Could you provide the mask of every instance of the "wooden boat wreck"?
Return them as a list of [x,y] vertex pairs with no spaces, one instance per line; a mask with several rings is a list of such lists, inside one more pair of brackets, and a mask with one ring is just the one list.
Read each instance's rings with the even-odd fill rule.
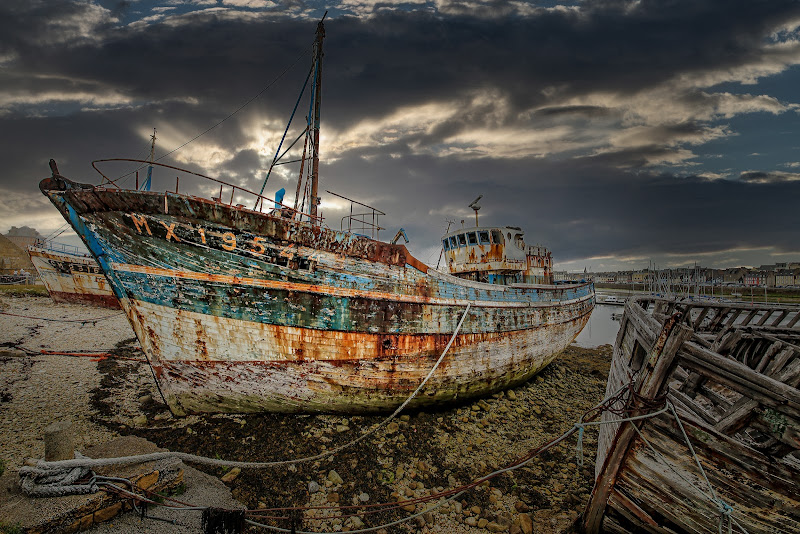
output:
[[99,265],[93,257],[79,253],[77,247],[49,242],[40,242],[28,247],[27,252],[39,276],[53,301],[59,303],[69,303],[86,304],[109,308],[120,308],[119,302]]
[[[412,256],[405,246],[377,240],[377,224],[371,226],[372,235],[328,228],[318,214],[319,80],[323,27],[320,22],[314,47],[312,101],[306,133],[310,154],[304,150],[294,207],[256,193],[188,170],[219,187],[219,195],[211,199],[176,192],[162,192],[119,189],[110,181],[100,187],[76,183],[61,176],[52,161],[53,176],[42,181],[39,186],[82,238],[109,279],[150,362],[164,398],[174,413],[275,411],[290,412],[376,412],[392,410],[408,399],[447,349],[446,357],[410,406],[422,406],[481,395],[521,383],[545,366],[576,337],[587,321],[594,304],[593,284],[558,285],[525,283],[526,277],[545,273],[532,263],[543,261],[520,239],[508,243],[501,227],[488,242],[480,241],[484,228],[460,232],[477,236],[459,248],[480,260],[450,274],[429,267]],[[493,283],[476,281],[473,272],[491,273]],[[238,202],[246,197],[255,204],[251,210]],[[302,211],[308,197],[309,212]]]
[[753,534],[800,533],[800,327],[800,307],[735,303],[701,303],[639,297],[628,301],[616,341],[606,396],[619,399],[603,413],[596,467],[596,483],[585,514],[585,532],[709,533],[738,532]]

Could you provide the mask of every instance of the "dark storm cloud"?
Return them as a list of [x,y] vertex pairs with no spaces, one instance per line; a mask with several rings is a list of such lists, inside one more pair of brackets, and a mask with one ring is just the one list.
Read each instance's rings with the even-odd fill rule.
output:
[[[457,228],[463,218],[469,227],[474,216],[467,204],[480,194],[484,195],[480,216],[483,224],[516,225],[524,228],[528,242],[542,243],[553,248],[554,257],[560,262],[602,255],[652,257],[661,254],[700,254],[764,246],[766,240],[779,251],[798,252],[796,199],[800,193],[800,182],[775,183],[767,186],[724,180],[711,181],[695,176],[677,179],[672,175],[641,173],[633,181],[628,173],[587,163],[527,161],[522,165],[486,160],[465,162],[447,158],[405,157],[401,166],[389,158],[355,162],[339,162],[326,170],[330,188],[349,196],[373,199],[387,214],[388,235],[403,225],[415,246],[436,241],[437,232],[443,233],[447,219],[455,220]],[[381,196],[375,197],[374,171],[381,168]]]
[[[436,242],[448,219],[470,221],[466,203],[484,193],[482,220],[492,224],[515,224],[528,230],[529,240],[553,246],[558,262],[592,256],[707,252],[766,245],[789,251],[798,249],[791,231],[799,222],[789,200],[797,197],[799,184],[787,173],[756,170],[727,181],[649,171],[654,162],[678,164],[693,159],[688,147],[733,134],[731,126],[710,121],[750,110],[779,113],[788,107],[772,97],[717,94],[707,87],[675,87],[676,80],[732,71],[765,61],[771,32],[800,15],[797,1],[619,1],[582,2],[578,8],[518,11],[508,2],[444,2],[437,12],[376,9],[371,17],[338,16],[326,21],[323,129],[342,132],[360,123],[380,122],[400,109],[436,102],[457,109],[452,115],[400,134],[385,143],[342,148],[323,168],[325,187],[372,203],[389,213],[390,231],[404,225],[415,244]],[[105,10],[93,3],[58,0],[28,3],[14,0],[0,4],[0,104],[1,156],[5,166],[0,189],[34,195],[51,157],[57,158],[62,174],[83,182],[95,179],[88,162],[99,157],[146,157],[152,127],[173,129],[168,139],[187,140],[218,123],[264,88],[262,96],[199,140],[228,148],[228,158],[212,170],[224,178],[258,188],[269,160],[253,148],[254,120],[288,117],[310,63],[310,47],[316,22],[279,15],[285,3],[274,8],[275,15],[235,10],[170,14],[152,24],[120,25],[116,18],[130,17],[142,4],[120,2]],[[566,147],[508,157],[491,151],[451,154],[448,140],[483,130],[535,131],[569,124]],[[660,121],[638,118],[640,129],[621,131],[628,117],[618,105],[650,91],[657,95],[644,108],[666,115]],[[758,225],[768,213],[778,222],[767,235]],[[177,147],[160,140],[157,155]],[[276,178],[270,182],[269,192],[287,183]],[[162,161],[179,164],[180,151]],[[475,104],[475,94],[493,95]],[[437,146],[445,156],[433,157]]]
[[800,174],[794,173],[789,173],[777,171],[768,172],[760,171],[749,171],[741,174],[740,179],[743,182],[754,184],[779,184],[787,182],[796,182],[800,181]]
[[[399,104],[426,101],[484,87],[499,87],[521,110],[546,102],[541,90],[556,87],[560,95],[599,91],[634,92],[688,72],[734,67],[756,57],[766,33],[789,18],[800,15],[800,5],[793,1],[657,2],[591,2],[580,11],[540,11],[534,16],[484,19],[476,16],[443,17],[424,12],[380,12],[367,20],[348,17],[329,20],[326,47],[326,118],[337,123],[383,113]],[[313,33],[313,22],[284,18],[256,21],[226,20],[217,14],[188,14],[170,24],[158,24],[140,28],[110,28],[105,23],[93,32],[104,40],[75,46],[48,46],[53,24],[41,22],[68,11],[71,18],[83,6],[65,2],[55,2],[55,15],[42,5],[26,12],[12,7],[5,17],[2,40],[20,55],[12,70],[52,73],[113,86],[139,100],[191,95],[217,103],[238,101],[271,79],[293,59],[308,49]],[[351,110],[353,93],[360,95],[357,115]],[[21,26],[7,22],[22,17]]]

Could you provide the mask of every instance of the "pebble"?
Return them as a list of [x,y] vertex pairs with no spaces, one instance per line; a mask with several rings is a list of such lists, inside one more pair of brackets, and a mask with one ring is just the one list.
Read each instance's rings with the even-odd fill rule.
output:
[[[147,424],[147,419],[146,415],[142,414],[132,418],[132,422],[134,426],[143,426]],[[187,429],[187,434],[188,432],[188,427]]]
[[327,480],[331,482],[333,484],[341,484],[344,482],[343,481],[339,474],[334,470],[330,470],[327,476]]
[[[471,480],[478,468],[502,465],[558,433],[554,429],[574,419],[583,409],[583,404],[593,404],[602,398],[604,379],[579,375],[574,354],[570,363],[550,369],[527,384],[459,408],[448,408],[433,414],[403,415],[385,425],[385,432],[373,437],[377,462],[371,473],[364,466],[368,457],[359,457],[360,465],[324,461],[315,463],[316,474],[300,467],[296,474],[300,487],[307,482],[309,505],[343,500],[357,504],[385,500],[377,495],[398,494],[390,500],[402,500],[409,489],[414,496],[435,493],[441,484],[448,490]],[[536,517],[536,525],[570,520],[584,506],[591,487],[591,464],[580,472],[571,458],[556,454],[556,461],[538,462],[513,473],[516,483],[531,490],[504,494],[496,488],[471,490],[468,506],[455,500],[423,514],[411,530],[422,524],[427,532],[465,533],[468,524],[489,532],[534,533],[531,506],[522,501],[532,496],[545,513]],[[88,392],[100,382],[96,362],[80,359],[69,359],[71,376],[64,377],[64,358],[33,356],[34,368],[10,390],[14,397],[6,412],[14,415],[0,422],[0,437],[5,445],[0,454],[7,466],[22,463],[12,451],[30,433],[29,456],[36,457],[40,431],[19,431],[30,426],[40,412],[80,414],[81,424],[104,441],[114,437],[107,427],[93,426]],[[162,403],[147,366],[142,366],[142,382],[132,382],[138,371],[128,371],[121,386],[114,387],[114,408],[120,407],[117,414],[101,416],[120,424],[147,425],[148,421],[167,421],[189,434],[205,432],[206,425],[200,419],[173,418],[167,410],[142,412],[142,404]],[[332,448],[336,432],[359,431],[367,422],[358,418],[322,417],[309,425],[304,434],[316,439]],[[42,327],[34,342],[25,341],[28,348],[37,351],[51,341],[55,350],[91,350],[94,337],[75,330],[79,343],[71,347]],[[68,402],[70,408],[52,405],[40,395],[17,404],[17,398],[26,391],[55,389],[62,386],[72,388],[52,396]],[[362,519],[321,520],[315,531],[356,530]],[[115,333],[95,337],[105,350],[110,339],[115,342],[134,337],[123,315]],[[11,340],[31,335],[27,326],[11,324],[12,328]],[[346,469],[349,479],[360,480],[363,486],[356,490],[355,482],[340,488],[345,482],[333,468]],[[423,507],[410,503],[402,507],[407,512],[419,511]],[[264,495],[253,506],[269,505],[271,496]],[[16,357],[1,370],[16,372]],[[579,381],[586,391],[575,400]],[[430,450],[420,438],[420,430],[431,445]],[[244,427],[246,418],[230,418]],[[321,492],[323,482],[332,489]],[[586,450],[588,465],[593,451]],[[569,502],[563,493],[575,495]],[[32,309],[30,315],[45,316]],[[597,443],[587,437],[585,445]],[[587,480],[571,481],[576,475]],[[389,534],[385,528],[377,534]],[[55,308],[48,300],[47,308]],[[75,307],[85,315],[83,307]],[[116,396],[124,391],[124,399]]]
[[528,512],[530,509],[528,505],[521,501],[516,501],[514,505],[514,507],[517,512],[524,513]]
[[241,469],[237,467],[233,468],[221,477],[222,482],[229,483],[236,479],[241,472]]

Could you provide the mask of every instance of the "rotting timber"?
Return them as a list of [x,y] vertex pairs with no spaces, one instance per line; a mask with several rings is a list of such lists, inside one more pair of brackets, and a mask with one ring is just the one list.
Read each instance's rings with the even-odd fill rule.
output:
[[[220,194],[211,199],[176,192],[161,192],[119,189],[111,180],[97,187],[66,180],[51,160],[52,177],[42,180],[40,187],[87,245],[108,278],[150,362],[163,396],[174,413],[279,411],[286,412],[388,412],[404,402],[430,372],[452,339],[448,353],[411,406],[421,406],[481,395],[521,383],[543,368],[576,337],[587,321],[595,301],[593,284],[563,285],[519,283],[527,280],[508,276],[489,284],[433,270],[412,256],[404,246],[377,240],[377,224],[373,237],[327,227],[317,213],[319,81],[323,27],[320,22],[314,47],[314,109],[306,129],[311,165],[305,165],[305,149],[293,208],[258,193],[189,171],[181,172],[213,181]],[[309,214],[298,208],[304,169],[310,173],[306,182]],[[255,201],[252,210],[236,202],[245,197]],[[176,168],[150,161],[141,161],[147,165]]]
[[[751,534],[800,533],[800,327],[800,307],[665,300],[642,297],[628,300],[614,349],[606,396],[630,386],[626,404],[604,414],[598,444],[595,486],[584,516],[587,533],[609,532],[690,533],[744,532]],[[674,408],[654,417],[622,422],[618,420],[655,412],[666,400]]]
[[109,308],[120,308],[119,302],[98,264],[92,257],[71,252],[64,245],[60,250],[53,244],[38,243],[29,247],[27,251],[36,270],[54,302],[65,303],[86,304]]

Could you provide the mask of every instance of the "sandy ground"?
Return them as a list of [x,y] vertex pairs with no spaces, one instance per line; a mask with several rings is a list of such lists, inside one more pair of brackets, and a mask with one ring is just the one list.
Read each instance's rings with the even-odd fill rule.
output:
[[[384,417],[290,416],[271,414],[239,416],[216,415],[173,418],[161,401],[150,370],[144,362],[128,320],[118,311],[55,303],[44,297],[0,297],[0,438],[0,457],[7,470],[16,470],[26,459],[44,456],[43,429],[53,421],[71,420],[79,430],[78,448],[108,441],[121,434],[135,434],[168,449],[239,460],[274,460],[309,455],[348,442]],[[602,398],[610,348],[588,350],[572,347],[539,376],[521,387],[465,405],[445,408],[435,413],[408,413],[356,447],[332,458],[270,473],[246,471],[226,485],[219,481],[225,469],[187,469],[187,489],[180,499],[201,506],[262,508],[269,506],[304,506],[385,502],[429,495],[468,482],[568,430],[580,414]],[[497,480],[411,522],[381,532],[391,534],[397,532],[446,532],[474,534],[492,531],[517,534],[570,532],[587,501],[592,483],[595,438],[587,435],[584,445],[585,465],[577,467],[574,441],[509,476]],[[174,512],[158,507],[149,515],[171,519],[175,524],[124,514],[93,532],[198,532],[197,512]],[[306,510],[303,528],[319,532],[340,531],[383,523],[409,512],[396,510],[394,516],[316,519],[321,514]],[[111,353],[131,360],[99,360],[79,355],[46,355],[41,352]]]
[[[66,304],[55,305],[48,297],[3,297],[0,301],[0,369],[0,438],[4,444],[0,453],[0,458],[7,468],[18,468],[26,458],[40,458],[44,456],[43,431],[51,423],[64,420],[72,421],[79,430],[77,446],[108,441],[116,437],[116,433],[91,421],[90,392],[100,381],[97,363],[88,357],[43,355],[41,351],[62,352],[104,352],[127,340],[135,341],[133,332],[125,316],[117,311]],[[97,320],[97,323],[67,322],[77,320]]]

